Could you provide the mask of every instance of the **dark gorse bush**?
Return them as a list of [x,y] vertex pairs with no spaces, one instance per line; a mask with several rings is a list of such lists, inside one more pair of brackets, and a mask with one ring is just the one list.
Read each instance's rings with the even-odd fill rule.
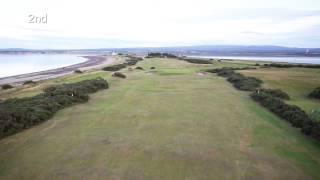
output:
[[179,60],[182,60],[190,63],[199,64],[212,64],[212,60],[202,59],[191,58],[187,58],[181,57],[183,58],[179,58]]
[[9,84],[5,84],[0,87],[4,90],[11,89],[13,88],[13,86]]
[[108,66],[103,68],[104,71],[118,71],[122,69],[127,67],[127,65],[125,64],[115,64],[117,65]]
[[123,74],[119,72],[114,72],[112,75],[113,77],[126,78],[126,75]]
[[285,63],[286,64],[282,63],[272,63],[270,64],[264,64],[264,66],[269,67],[284,68],[291,68],[295,67],[308,68],[320,68],[320,65],[304,64],[291,64],[287,63],[289,64]]
[[78,69],[73,72],[75,73],[77,73],[80,74],[84,72]]
[[190,63],[199,64],[212,64],[212,60],[202,59],[195,58],[181,57],[177,56],[173,54],[167,53],[151,52],[152,53],[147,53],[149,54],[145,57],[148,58],[174,58],[178,60],[182,60]]
[[250,69],[248,68],[223,68],[221,69],[212,69],[206,70],[207,72],[216,73],[217,73],[218,76],[226,77],[228,81],[232,83],[237,89],[247,91],[252,91],[260,87],[262,83],[263,82],[259,79],[252,77],[247,77],[239,73],[237,73],[233,70],[239,70]]
[[320,87],[318,87],[314,89],[308,96],[311,98],[320,99]]
[[107,89],[108,85],[107,81],[101,78],[96,79],[88,80],[70,84],[65,84],[53,86],[46,88],[43,93],[32,97],[18,98],[14,98],[5,100],[0,102],[0,138],[13,134],[40,123],[52,117],[57,111],[73,104],[86,102],[89,98],[88,94],[93,93],[101,89]]
[[286,100],[289,100],[290,98],[290,96],[285,92],[280,89],[259,89],[258,92],[265,93],[271,95],[271,96]]
[[145,57],[148,58],[177,58],[179,57],[173,54],[167,53],[154,52],[150,52],[152,53],[147,53],[149,54]]
[[145,70],[141,67],[139,66],[134,69],[141,70]]
[[128,66],[132,66],[138,63],[138,62],[143,60],[143,58],[132,56],[127,56],[128,59],[126,60],[127,61],[121,64],[118,64],[110,66],[105,67],[101,70],[108,71],[118,71],[127,67]]
[[297,128],[300,128],[302,133],[306,134],[304,135],[309,135],[318,140],[320,140],[320,122],[315,121],[310,118],[307,113],[297,106],[293,105],[289,105],[285,103],[282,99],[272,96],[272,95],[262,91],[255,91],[250,95],[252,99],[259,103],[266,108],[281,118],[289,122],[293,126]]
[[23,84],[23,85],[34,84],[35,84],[35,82],[31,80],[27,80],[29,81],[25,81]]
[[310,114],[310,116],[313,120],[318,121],[320,121],[320,109],[318,110],[312,110]]
[[225,71],[233,71],[240,70],[244,70],[257,69],[253,67],[244,67],[240,68],[240,67],[235,68],[231,67],[224,67],[222,68],[208,69],[204,71],[212,73],[217,73]]
[[233,73],[229,76],[228,76],[227,80],[230,82],[238,89],[246,91],[252,91],[258,88],[262,83],[263,82],[259,79],[252,77],[247,77],[239,73]]

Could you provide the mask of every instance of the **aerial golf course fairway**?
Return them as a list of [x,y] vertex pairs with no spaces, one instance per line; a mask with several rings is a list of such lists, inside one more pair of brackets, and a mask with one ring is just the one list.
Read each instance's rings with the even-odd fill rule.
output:
[[[28,179],[32,180],[43,179],[127,179],[147,180],[154,179],[160,180],[237,179],[320,179],[320,144],[311,139],[304,136],[289,124],[274,115],[251,100],[247,92],[237,90],[223,78],[212,74],[198,74],[200,70],[222,65],[199,65],[171,59],[147,59],[136,64],[146,69],[144,71],[124,69],[120,71],[127,75],[126,79],[111,78],[111,73],[103,71],[92,72],[48,81],[43,83],[52,83],[73,82],[100,76],[104,78],[109,82],[110,88],[91,95],[88,103],[76,105],[60,111],[51,119],[39,125],[9,137],[0,140],[0,179]],[[14,96],[25,96],[40,91],[36,87],[29,90],[15,92]],[[153,65],[156,69],[150,70]]]

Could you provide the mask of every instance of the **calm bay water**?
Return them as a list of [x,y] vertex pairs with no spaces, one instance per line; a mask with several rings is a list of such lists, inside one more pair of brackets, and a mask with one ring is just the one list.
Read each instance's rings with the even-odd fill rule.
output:
[[[0,54],[0,78],[10,76],[41,71],[46,70],[58,68],[68,66],[86,61],[87,59],[80,57],[82,55],[66,54],[42,54],[12,55]],[[266,57],[244,56],[190,56],[188,57],[203,58],[208,58],[231,59],[247,60],[264,61],[283,62],[296,63],[303,63],[316,64],[320,64],[320,57]]]
[[62,54],[42,54],[12,55],[8,55],[0,54],[0,77],[4,77],[22,74],[35,72],[52,69],[68,66],[86,61],[87,59],[80,57],[80,55]]
[[252,56],[190,56],[188,57],[205,58],[211,58],[216,59],[214,58],[223,59],[231,59],[246,60],[265,61],[279,62],[298,63],[316,64],[320,64],[320,57],[270,57]]

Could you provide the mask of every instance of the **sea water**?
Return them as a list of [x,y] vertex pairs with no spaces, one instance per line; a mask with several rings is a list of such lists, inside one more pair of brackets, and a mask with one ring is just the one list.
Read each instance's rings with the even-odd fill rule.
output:
[[88,60],[80,56],[82,55],[66,54],[28,54],[18,55],[0,54],[0,77],[4,77],[23,74],[41,71],[53,69],[72,65],[80,63],[87,61]]
[[189,56],[187,57],[202,58],[223,59],[230,59],[241,60],[260,61],[266,61],[277,62],[296,63],[317,64],[320,64],[320,57],[311,57],[303,56],[305,57],[297,56],[264,56],[266,57],[260,56]]

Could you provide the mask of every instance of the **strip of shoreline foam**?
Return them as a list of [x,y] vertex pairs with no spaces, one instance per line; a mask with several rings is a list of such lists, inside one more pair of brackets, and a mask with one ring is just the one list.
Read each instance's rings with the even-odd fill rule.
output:
[[50,79],[59,77],[67,75],[72,73],[77,69],[86,71],[88,70],[97,69],[109,64],[113,63],[113,58],[110,56],[81,56],[84,58],[88,59],[87,61],[80,63],[64,67],[48,70],[30,73],[0,78],[0,85],[4,84],[19,85],[23,84],[26,81],[38,81]]

